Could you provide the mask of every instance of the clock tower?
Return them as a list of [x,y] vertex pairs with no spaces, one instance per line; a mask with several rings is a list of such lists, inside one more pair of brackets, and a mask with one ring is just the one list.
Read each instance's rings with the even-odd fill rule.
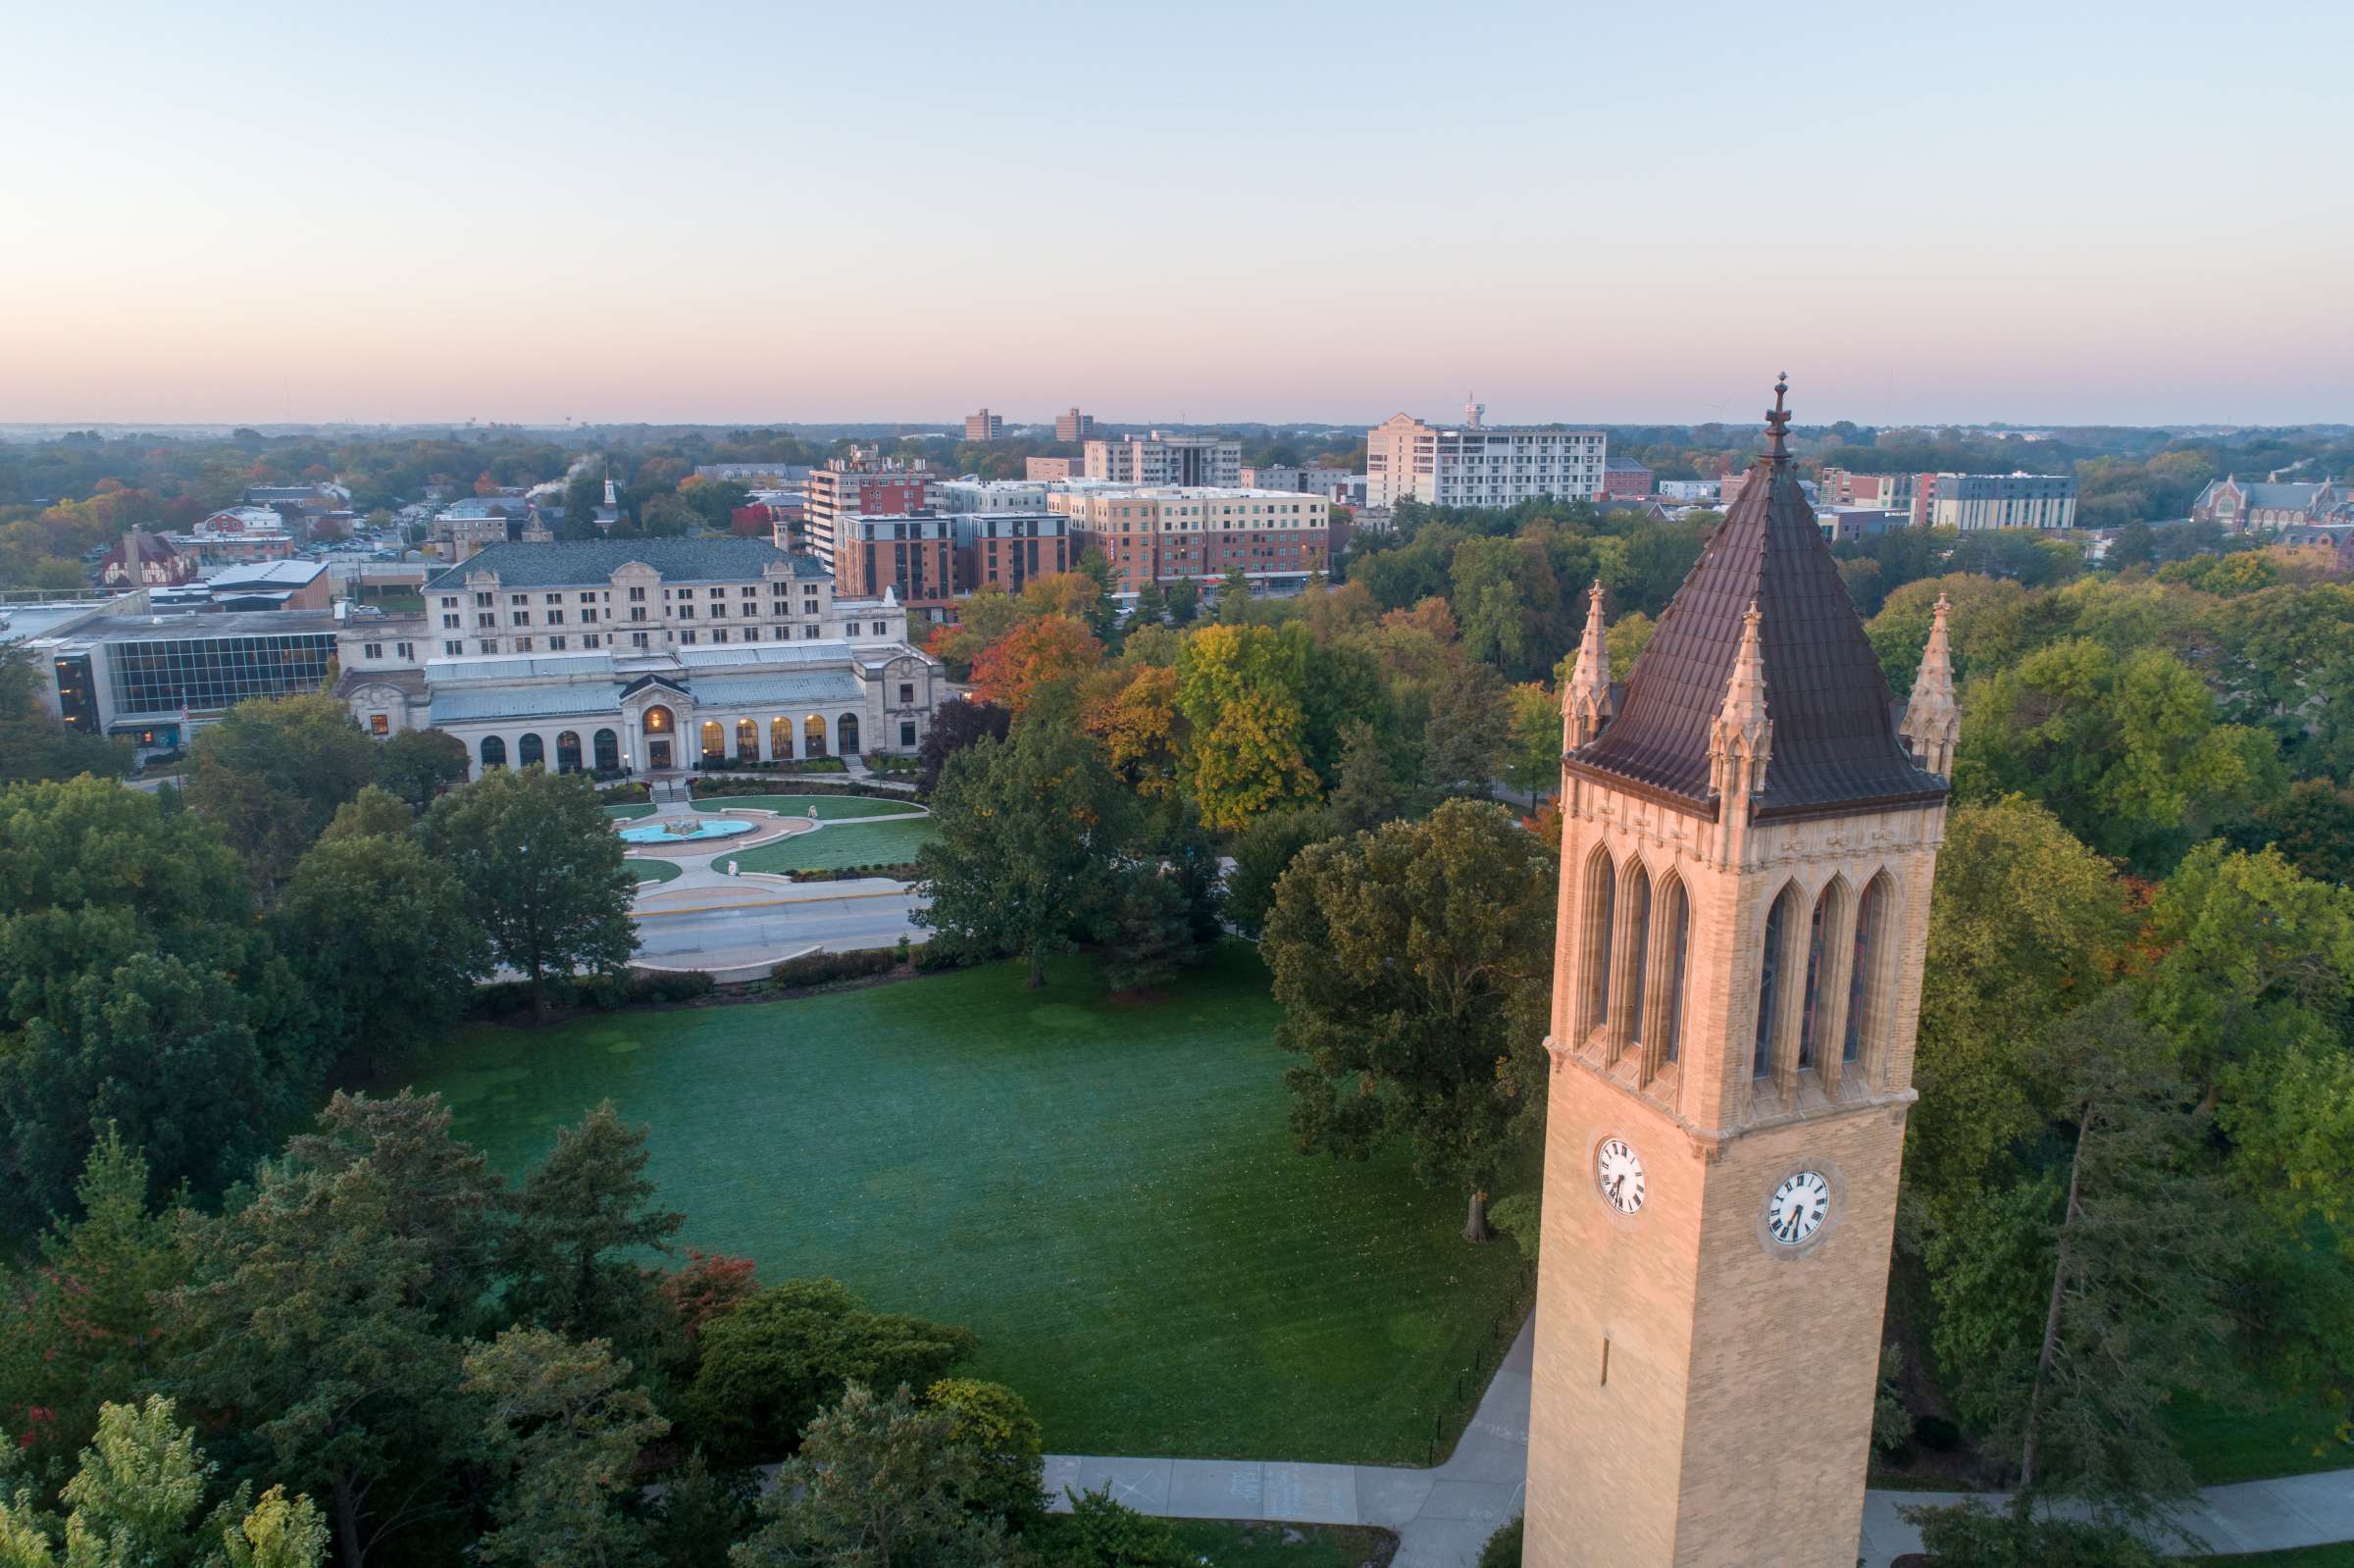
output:
[[1788,459],[1779,385],[1766,449],[1620,688],[1612,683],[1598,583],[1563,706],[1562,843],[1524,1558],[1531,1568],[1851,1567],[1856,1557],[1932,878],[1944,820],[1956,717],[1942,599],[1913,699],[1901,716]]

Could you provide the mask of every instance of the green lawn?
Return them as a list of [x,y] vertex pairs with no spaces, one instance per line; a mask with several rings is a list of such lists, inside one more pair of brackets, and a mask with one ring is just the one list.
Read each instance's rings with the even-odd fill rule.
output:
[[2337,1543],[2253,1554],[2221,1555],[2194,1559],[2199,1562],[2226,1565],[2230,1568],[2354,1568],[2354,1543]]
[[609,818],[621,819],[631,819],[646,817],[654,814],[655,807],[649,803],[628,803],[607,805],[602,808]]
[[2318,1406],[2283,1406],[2250,1412],[2183,1396],[2170,1405],[2164,1415],[2184,1458],[2202,1485],[2215,1485],[2294,1474],[2354,1467],[2354,1445],[2335,1440],[2333,1413]]
[[645,857],[625,856],[625,866],[641,882],[667,883],[681,875],[681,868],[673,862]]
[[694,801],[694,810],[713,813],[745,808],[768,810],[795,816],[806,816],[813,805],[820,821],[835,821],[914,813],[924,810],[913,801],[894,801],[855,796],[779,794],[704,798]]
[[736,858],[742,871],[779,873],[806,869],[832,869],[861,865],[895,865],[912,861],[934,832],[934,824],[926,818],[861,824],[830,825],[751,848]]
[[1475,1397],[1521,1278],[1514,1248],[1461,1244],[1458,1195],[1421,1189],[1395,1155],[1360,1164],[1299,1155],[1287,1128],[1273,1005],[1254,952],[1237,943],[1157,1005],[1108,1006],[1084,961],[1057,963],[1049,988],[1026,992],[1016,964],[785,1002],[591,1017],[542,1031],[474,1027],[418,1064],[406,1080],[448,1096],[458,1128],[510,1176],[552,1146],[554,1129],[609,1095],[629,1120],[652,1125],[650,1173],[663,1200],[690,1215],[679,1242],[756,1258],[766,1280],[832,1273],[878,1306],[970,1325],[982,1340],[973,1375],[1006,1382],[1032,1402],[1051,1450],[1423,1463],[1437,1422],[1442,1455]]

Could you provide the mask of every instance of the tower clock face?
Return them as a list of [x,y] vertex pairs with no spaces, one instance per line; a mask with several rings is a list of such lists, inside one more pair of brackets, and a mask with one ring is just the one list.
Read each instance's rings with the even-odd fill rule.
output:
[[1611,1138],[1601,1142],[1596,1151],[1595,1168],[1598,1187],[1605,1200],[1620,1214],[1632,1215],[1642,1207],[1645,1197],[1645,1172],[1640,1158],[1623,1139]]
[[1812,1239],[1819,1231],[1830,1205],[1831,1190],[1827,1179],[1817,1171],[1804,1170],[1789,1175],[1776,1189],[1767,1207],[1766,1228],[1773,1240],[1783,1246],[1796,1246]]

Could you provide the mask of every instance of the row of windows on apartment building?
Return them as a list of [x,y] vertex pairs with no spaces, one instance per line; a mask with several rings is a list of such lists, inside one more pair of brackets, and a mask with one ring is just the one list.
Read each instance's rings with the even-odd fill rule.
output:
[[[513,653],[548,652],[572,651],[570,634],[554,634],[541,637],[527,635],[512,638]],[[583,633],[578,644],[582,651],[598,651],[608,644],[602,633]],[[481,638],[477,650],[483,654],[499,654],[508,646],[499,638]],[[763,641],[760,627],[742,627],[735,640],[754,644]],[[640,650],[650,649],[651,632],[630,632],[628,647]],[[444,656],[459,657],[466,651],[462,640],[445,639],[441,645]],[[709,643],[716,646],[732,642],[729,629],[710,629]],[[697,631],[690,629],[675,633],[681,645],[699,645]],[[801,628],[803,640],[819,639],[822,629],[814,625]],[[789,628],[779,628],[768,640],[783,642],[792,640]],[[889,623],[873,622],[871,635],[888,636]],[[871,634],[860,631],[866,623],[851,622],[845,629],[845,635]],[[381,644],[366,644],[366,657],[381,658]],[[412,659],[412,644],[400,643],[402,660]],[[616,640],[611,646],[624,646]]]

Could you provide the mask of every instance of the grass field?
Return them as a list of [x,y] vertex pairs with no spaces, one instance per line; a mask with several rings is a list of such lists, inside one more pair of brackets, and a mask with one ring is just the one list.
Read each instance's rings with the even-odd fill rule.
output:
[[665,883],[681,876],[681,868],[673,862],[646,857],[625,856],[625,865],[640,882]]
[[2354,1543],[2337,1543],[2271,1552],[2204,1557],[2191,1560],[2235,1568],[2354,1568]]
[[808,869],[833,869],[860,865],[894,865],[911,861],[935,830],[929,818],[828,826],[750,848],[736,858],[742,871],[778,873]]
[[2247,1411],[2181,1396],[2167,1408],[2164,1420],[2201,1485],[2215,1485],[2333,1469],[2354,1468],[2354,1446],[2334,1438],[2334,1413],[2316,1404]]
[[1218,1521],[1172,1521],[1178,1545],[1191,1557],[1216,1568],[1356,1568],[1368,1561],[1385,1560],[1396,1542],[1388,1533],[1367,1527],[1289,1527],[1307,1539],[1289,1545],[1283,1540],[1287,1527],[1279,1524],[1247,1524]]
[[718,797],[695,800],[695,811],[715,813],[747,808],[767,810],[794,816],[805,816],[813,805],[820,821],[839,821],[870,817],[903,815],[924,810],[913,801],[896,801],[856,796],[777,794]]
[[592,1017],[542,1031],[469,1029],[406,1076],[453,1104],[458,1129],[510,1177],[552,1145],[554,1129],[609,1095],[631,1123],[646,1123],[660,1200],[689,1214],[679,1242],[755,1258],[765,1280],[831,1273],[879,1307],[970,1325],[982,1341],[972,1375],[1007,1382],[1032,1402],[1054,1451],[1426,1463],[1435,1425],[1443,1456],[1508,1333],[1522,1267],[1510,1245],[1463,1245],[1458,1194],[1420,1188],[1397,1156],[1355,1165],[1297,1153],[1287,1128],[1273,1007],[1254,952],[1236,944],[1156,1005],[1111,1007],[1083,961],[1058,962],[1047,989],[1026,992],[1014,964],[786,1002]]

